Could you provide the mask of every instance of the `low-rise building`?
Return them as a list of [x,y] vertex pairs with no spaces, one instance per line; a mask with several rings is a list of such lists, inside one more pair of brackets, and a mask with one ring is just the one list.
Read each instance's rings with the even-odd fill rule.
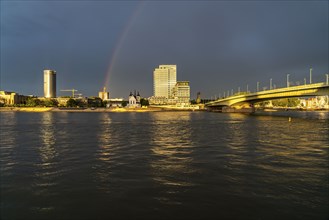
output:
[[157,96],[153,96],[148,98],[149,104],[154,105],[163,105],[168,104],[168,98],[162,96],[162,97]]
[[178,81],[173,89],[173,95],[175,102],[175,104],[182,105],[189,105],[190,103],[190,90],[189,81]]
[[141,107],[141,103],[140,102],[141,98],[139,93],[138,91],[136,96],[136,90],[133,95],[131,91],[130,94],[128,98],[128,102],[127,107],[132,108]]
[[122,107],[122,104],[124,100],[122,99],[124,98],[114,98],[107,100],[107,102],[106,107]]
[[0,91],[0,103],[4,105],[9,105],[22,104],[26,104],[26,102],[29,97],[30,96],[20,95],[15,92],[4,91]]
[[306,98],[302,99],[298,99],[300,100],[300,107],[304,108],[315,109],[329,109],[329,96],[318,96],[314,97]]

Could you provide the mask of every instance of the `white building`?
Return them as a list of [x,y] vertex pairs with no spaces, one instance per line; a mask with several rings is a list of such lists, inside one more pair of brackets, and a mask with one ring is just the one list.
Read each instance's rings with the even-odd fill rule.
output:
[[173,89],[173,96],[175,100],[176,104],[185,105],[189,105],[190,103],[190,90],[189,81],[178,81]]
[[168,98],[164,97],[158,97],[160,96],[155,97],[157,96],[151,96],[153,97],[149,97],[148,100],[150,104],[159,105],[163,105],[168,104]]
[[128,99],[128,102],[127,107],[132,108],[141,107],[140,99],[141,99],[139,92],[138,92],[136,96],[136,90],[133,95],[131,92]]
[[52,70],[44,70],[44,97],[47,98],[56,98],[56,71]]
[[308,109],[329,109],[329,96],[317,96],[315,97],[306,98],[302,99],[298,99],[300,100],[300,107]]
[[107,102],[106,107],[122,107],[122,102],[124,101],[123,98],[111,98],[113,99],[108,99]]
[[0,91],[0,104],[3,105],[7,105],[22,104],[26,104],[27,99],[28,101],[29,96],[19,95],[18,93],[14,92],[4,91]]
[[172,92],[177,82],[177,69],[176,65],[159,65],[159,68],[156,68],[153,73],[154,85],[154,95],[155,97],[159,97],[172,98]]

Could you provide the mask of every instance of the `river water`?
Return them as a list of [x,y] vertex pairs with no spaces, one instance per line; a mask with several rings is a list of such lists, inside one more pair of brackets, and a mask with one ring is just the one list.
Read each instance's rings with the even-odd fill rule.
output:
[[2,112],[0,133],[1,145],[1,189],[0,193],[1,211],[1,219],[174,219],[329,219],[329,143],[328,112],[284,112],[262,113],[250,115],[201,112],[159,112],[137,113],[85,113],[51,112],[40,113]]

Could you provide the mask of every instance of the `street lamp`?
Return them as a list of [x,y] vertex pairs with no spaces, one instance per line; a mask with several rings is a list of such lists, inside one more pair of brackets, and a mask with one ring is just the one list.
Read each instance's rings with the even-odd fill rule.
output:
[[257,82],[257,92],[259,92],[259,82]]
[[249,93],[248,83],[247,86],[247,93]]
[[287,87],[289,87],[289,75],[291,74],[287,74]]
[[310,68],[310,84],[312,84],[312,68]]
[[272,77],[270,80],[270,91],[272,88]]

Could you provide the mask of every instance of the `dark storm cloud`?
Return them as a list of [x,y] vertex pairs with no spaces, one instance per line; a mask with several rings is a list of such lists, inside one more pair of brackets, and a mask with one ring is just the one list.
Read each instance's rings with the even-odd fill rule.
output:
[[252,89],[259,80],[264,87],[271,77],[278,86],[284,85],[286,74],[290,72],[292,81],[301,81],[308,76],[308,68],[313,65],[314,73],[314,80],[324,80],[324,74],[328,72],[328,2],[324,1],[311,2],[301,1],[269,1],[265,2],[257,1],[244,2],[240,1],[176,2],[111,2],[42,2],[38,1],[22,3],[1,2],[1,88],[18,91],[27,94],[34,93],[42,96],[42,70],[47,67],[58,71],[59,88],[77,88],[87,95],[96,95],[103,85],[111,60],[115,57],[110,75],[110,91],[112,96],[126,97],[129,91],[136,89],[141,91],[144,96],[152,96],[152,70],[160,64],[178,64],[178,79],[191,81],[192,98],[198,90],[208,97],[230,89],[245,88],[248,83]]

